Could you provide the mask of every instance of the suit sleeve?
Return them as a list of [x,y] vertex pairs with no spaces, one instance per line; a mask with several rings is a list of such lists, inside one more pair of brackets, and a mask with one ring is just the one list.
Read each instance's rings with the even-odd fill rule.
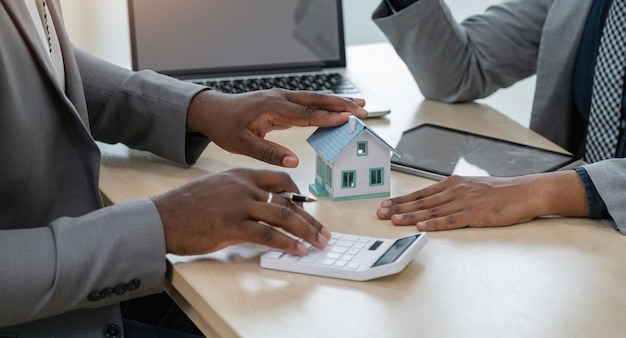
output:
[[9,326],[84,308],[97,308],[134,298],[162,291],[165,274],[165,243],[161,222],[153,203],[148,199],[120,204],[97,210],[80,217],[64,217],[54,220],[49,226],[29,229],[2,230],[0,245],[3,255],[0,266],[0,327]]
[[160,156],[184,165],[193,165],[209,142],[207,138],[200,134],[186,133],[186,119],[187,109],[194,95],[207,88],[196,84],[188,83],[148,70],[134,72],[111,64],[93,56],[77,48],[74,48],[84,88],[92,133],[96,140],[111,143],[121,142],[132,148],[149,151]]
[[459,24],[455,21],[443,0],[421,0],[392,16],[387,6],[382,3],[373,14],[373,21],[384,33],[408,67],[425,97],[446,102],[466,101],[486,97],[501,88],[505,88],[535,73],[540,39],[550,0],[513,0],[492,6],[483,14],[472,16]]
[[595,187],[605,204],[609,213],[613,219],[612,225],[623,234],[626,234],[626,208],[623,207],[626,205],[626,159],[620,158],[618,159],[611,159],[590,164],[584,166]]
[[[166,268],[165,243],[161,220],[153,203],[148,199],[127,202],[96,210],[100,206],[88,191],[97,192],[97,177],[90,172],[85,174],[84,180],[77,179],[71,184],[83,186],[73,189],[54,189],[55,185],[41,186],[41,200],[27,200],[29,212],[51,215],[49,223],[22,225],[20,218],[3,218],[0,246],[2,257],[0,261],[0,328],[87,308],[100,308],[126,300],[162,291]],[[190,165],[195,161],[209,141],[203,136],[187,134],[185,126],[187,108],[192,97],[205,87],[186,84],[150,71],[134,72],[109,64],[80,51],[76,51],[89,114],[91,132],[95,139],[113,143],[123,142],[132,147],[150,151],[184,165]],[[56,160],[60,165],[75,159],[70,151],[60,151]],[[55,202],[51,190],[60,194]],[[24,182],[14,182],[15,185],[26,186]],[[67,204],[55,210],[55,204]],[[29,176],[15,174],[16,179]],[[63,215],[81,215],[73,217],[57,217]],[[67,167],[74,168],[81,164],[76,163]],[[72,194],[84,189],[87,193]],[[83,145],[76,140],[78,149]]]

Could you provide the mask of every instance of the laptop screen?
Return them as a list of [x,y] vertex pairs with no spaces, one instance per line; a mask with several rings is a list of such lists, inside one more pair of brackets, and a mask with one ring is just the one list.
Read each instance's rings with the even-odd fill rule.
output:
[[132,60],[133,69],[151,69],[165,74],[182,77],[204,75],[229,75],[259,73],[294,70],[305,70],[310,67],[345,67],[345,57],[341,0],[132,0],[128,0],[129,8]]

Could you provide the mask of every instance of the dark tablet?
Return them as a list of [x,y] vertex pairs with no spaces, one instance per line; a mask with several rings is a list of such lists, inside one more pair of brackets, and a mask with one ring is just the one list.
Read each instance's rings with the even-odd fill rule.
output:
[[576,167],[582,163],[582,159],[570,155],[512,142],[430,124],[423,124],[404,132],[396,148],[402,155],[401,157],[393,156],[391,162],[391,168],[396,170],[440,180],[454,174],[464,176],[490,176],[507,177],[546,172]]

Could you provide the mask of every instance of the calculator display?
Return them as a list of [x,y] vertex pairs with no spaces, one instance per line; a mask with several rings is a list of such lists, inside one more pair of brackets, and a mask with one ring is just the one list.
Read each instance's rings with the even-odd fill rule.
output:
[[400,257],[412,243],[416,241],[420,234],[415,234],[415,235],[399,239],[371,266],[373,267],[380,266],[391,263]]

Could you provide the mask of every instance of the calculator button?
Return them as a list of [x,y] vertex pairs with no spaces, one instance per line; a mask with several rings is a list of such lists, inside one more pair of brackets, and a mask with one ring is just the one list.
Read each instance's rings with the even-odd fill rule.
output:
[[325,259],[321,261],[320,260],[319,264],[322,265],[332,266],[335,262],[337,260],[331,259]]
[[355,269],[359,268],[360,264],[355,262],[351,263],[346,266],[351,269]]
[[359,236],[351,235],[344,235],[342,239],[350,241],[356,241],[360,238]]
[[341,268],[345,267],[348,262],[344,260],[339,260],[335,265],[335,267]]
[[306,256],[302,256],[299,260],[301,262],[309,263],[313,263],[318,260],[318,256],[316,255],[304,255]]
[[329,258],[335,260],[341,257],[341,254],[332,252],[330,252],[326,254],[326,258]]
[[360,250],[353,248],[348,250],[347,249],[347,253],[351,255],[356,255]]
[[325,253],[326,252],[318,249],[311,249],[304,255],[301,257],[313,257],[317,259],[318,259],[323,256],[324,256]]
[[352,255],[344,255],[340,258],[347,261],[353,260],[352,259],[355,257]]
[[344,253],[348,251],[348,248],[342,247],[333,247],[329,249],[331,250],[329,251],[339,253]]
[[289,261],[297,261],[300,257],[300,256],[289,254],[285,254],[282,258],[282,260]]
[[276,259],[280,258],[283,253],[282,251],[271,250],[264,254],[265,259],[266,258],[272,259]]
[[367,245],[363,243],[356,243],[354,246],[355,248],[360,249],[364,248]]
[[350,247],[355,243],[351,241],[339,240],[336,245],[343,247]]

